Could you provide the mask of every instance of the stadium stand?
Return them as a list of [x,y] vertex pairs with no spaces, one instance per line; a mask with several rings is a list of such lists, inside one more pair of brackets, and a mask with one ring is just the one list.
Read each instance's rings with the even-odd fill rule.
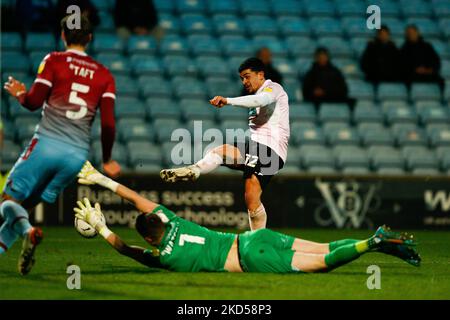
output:
[[[244,58],[254,55],[256,49],[266,45],[273,51],[275,65],[284,76],[286,90],[290,96],[291,140],[286,170],[291,172],[401,175],[405,174],[450,175],[450,2],[438,0],[350,0],[346,1],[334,0],[259,0],[256,7],[252,1],[238,0],[154,0],[161,26],[166,32],[160,43],[150,36],[132,36],[125,40],[116,35],[111,17],[114,1],[95,1],[100,13],[101,22],[89,53],[108,67],[115,75],[118,94],[116,112],[118,132],[114,155],[125,168],[137,171],[156,171],[170,162],[171,133],[176,128],[192,129],[192,120],[203,120],[203,128],[218,128],[223,131],[234,128],[246,128],[246,110],[226,108],[216,111],[207,104],[207,99],[215,95],[233,96],[241,95],[237,67]],[[409,23],[415,23],[441,56],[441,75],[447,81],[443,97],[437,85],[414,83],[409,90],[404,84],[382,83],[376,87],[365,81],[359,66],[359,58],[373,32],[365,27],[365,20],[361,16],[370,4],[381,4],[384,24],[388,25],[398,46],[402,44],[404,28]],[[312,63],[312,55],[317,46],[327,46],[334,62],[346,76],[350,96],[358,102],[353,110],[342,104],[322,104],[319,109],[303,101],[300,92],[302,76]],[[4,32],[1,38],[1,74],[3,82],[10,73],[30,86],[40,61],[47,52],[61,48],[60,40],[49,34]],[[33,132],[40,112],[30,113],[2,94],[2,117],[5,128],[5,143],[2,155],[2,168],[12,165]],[[93,144],[92,159],[96,165],[101,161],[100,129],[97,121],[93,128]]]

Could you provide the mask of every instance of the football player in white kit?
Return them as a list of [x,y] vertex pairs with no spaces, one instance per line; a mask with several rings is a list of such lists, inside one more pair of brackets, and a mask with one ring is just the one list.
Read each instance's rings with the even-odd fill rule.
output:
[[186,181],[196,181],[200,175],[208,173],[222,165],[244,171],[245,187],[245,200],[249,216],[249,221],[251,230],[261,229],[266,227],[267,216],[261,200],[261,193],[272,177],[283,167],[287,157],[288,141],[290,135],[289,120],[289,107],[288,96],[281,85],[265,78],[264,65],[261,60],[254,58],[249,58],[242,63],[239,68],[240,77],[245,88],[250,95],[232,98],[217,96],[210,100],[211,104],[219,109],[228,105],[236,107],[249,108],[249,116],[250,138],[243,142],[236,142],[219,146],[208,152],[203,159],[192,165],[186,167],[161,170],[160,177],[167,182]]

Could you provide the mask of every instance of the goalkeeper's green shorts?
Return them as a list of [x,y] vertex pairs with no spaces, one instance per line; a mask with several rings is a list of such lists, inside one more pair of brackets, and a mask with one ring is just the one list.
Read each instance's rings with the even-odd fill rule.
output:
[[260,229],[255,231],[250,231],[240,234],[238,238],[239,248],[239,258],[241,266],[245,272],[274,273],[287,273],[298,272],[298,270],[292,268],[291,263],[295,251],[291,249],[295,239],[296,238],[267,229]]

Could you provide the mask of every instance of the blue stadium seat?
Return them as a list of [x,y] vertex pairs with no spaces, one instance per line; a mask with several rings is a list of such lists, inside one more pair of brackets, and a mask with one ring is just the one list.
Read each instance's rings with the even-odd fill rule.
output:
[[377,99],[380,100],[391,100],[395,99],[402,100],[406,100],[408,97],[407,89],[405,85],[398,83],[380,83],[378,87],[377,94]]
[[347,79],[347,83],[349,90],[349,96],[358,99],[373,99],[374,97],[374,89],[372,85],[362,80],[354,79]]
[[109,53],[113,52],[122,53],[124,50],[124,40],[119,37],[113,34],[110,34],[100,33],[94,38],[93,42],[92,47],[95,52],[109,52]]
[[339,152],[336,157],[336,162],[338,167],[342,169],[349,167],[358,167],[369,168],[370,164],[368,156],[366,150],[355,146],[348,146],[344,152]]
[[420,100],[430,100],[428,99],[440,100],[441,96],[440,90],[438,85],[436,84],[435,84],[413,83],[411,87],[411,99],[415,101]]
[[318,167],[329,167],[334,168],[335,164],[334,165],[334,160],[332,154],[330,150],[325,148],[324,149],[316,148],[318,149],[314,149],[307,151],[309,152],[302,153],[301,158],[302,156],[302,163],[305,168]]
[[430,6],[427,2],[420,0],[407,1],[405,0],[403,1],[401,0],[400,3],[403,15],[406,17],[431,17],[432,15],[432,11]]
[[[376,5],[380,7],[383,16],[386,16],[386,18],[397,17],[400,15],[400,6],[397,2],[390,0],[366,0],[366,5],[368,6],[372,5]],[[383,18],[383,22],[381,23],[385,23],[384,17]]]
[[30,69],[30,62],[28,58],[28,57],[21,53],[16,52],[12,52],[6,51],[7,52],[2,52],[1,61],[1,68],[2,72],[6,72],[9,73],[15,71],[23,72],[27,73]]
[[389,131],[382,129],[368,129],[365,131],[359,133],[363,136],[362,137],[363,141],[366,146],[381,145],[386,145],[390,146],[394,144],[394,139]]
[[0,156],[0,162],[4,162],[3,161],[11,163],[15,163],[19,157],[22,151],[21,147],[8,140],[6,140],[1,151]]
[[96,56],[96,60],[103,64],[104,65],[114,74],[129,74],[131,70],[131,67],[128,60],[121,54],[119,53],[108,53],[102,52],[104,53],[101,53]]
[[208,9],[210,14],[215,14],[219,12],[223,14],[237,14],[239,10],[238,4],[237,4],[236,0],[209,0],[207,1]]
[[302,99],[301,86],[300,82],[295,79],[291,79],[287,78],[289,79],[283,80],[283,87],[289,97],[289,101],[292,103],[294,102],[301,101]]
[[197,67],[195,62],[191,59],[185,56],[178,56],[165,56],[163,59],[165,67],[166,74],[170,77],[179,76],[186,76],[195,77],[197,74]]
[[353,51],[350,46],[348,42],[344,40],[340,37],[336,37],[324,36],[325,37],[320,37],[318,40],[318,45],[328,48],[328,49],[331,53],[333,57],[352,57],[353,55]]
[[175,5],[173,0],[153,0],[154,5],[158,13],[162,14],[165,13],[170,13],[174,12],[175,8]]
[[176,103],[171,100],[163,98],[151,98],[146,100],[146,107],[147,113],[151,119],[164,119],[162,118],[171,119],[181,119],[181,111]]
[[[310,26],[307,20],[294,16],[282,16],[277,19],[279,29],[281,34],[286,37],[291,36],[309,36],[311,32]],[[284,1],[277,1],[277,3],[284,3]]]
[[288,48],[287,50],[286,46],[283,41],[280,41],[277,37],[271,36],[263,36],[259,35],[261,36],[255,36],[253,39],[253,47],[257,50],[261,48],[265,47],[269,48],[273,55],[274,56],[278,57],[283,58],[287,57],[288,53]]
[[117,118],[145,118],[146,113],[145,108],[143,102],[138,99],[134,97],[119,97],[116,101],[115,107],[115,111]]
[[170,82],[161,77],[157,76],[142,76],[138,79],[140,91],[143,97],[172,98],[172,88]]
[[99,10],[103,11],[112,10],[114,7],[114,1],[110,0],[91,0],[92,4]]
[[412,173],[413,175],[424,176],[438,176],[441,174],[438,169],[434,168],[415,168],[417,169],[413,169]]
[[187,13],[191,13],[202,14],[206,12],[206,5],[204,0],[175,0],[175,5],[178,12],[178,13],[182,14]]
[[290,78],[294,78],[294,79],[298,77],[298,70],[296,67],[295,63],[293,63],[291,59],[280,58],[276,58],[272,62],[275,68],[281,73],[283,77],[287,79]]
[[443,59],[450,59],[450,45],[449,45],[443,41],[438,39],[430,39],[430,42],[437,53],[442,60],[441,59],[441,64]]
[[396,136],[399,135],[401,132],[406,131],[415,131],[419,129],[419,128],[416,123],[406,122],[397,122],[399,123],[395,123],[390,126],[391,131],[395,137]]
[[366,175],[371,173],[370,169],[366,167],[354,166],[350,166],[343,168],[342,173],[342,174],[347,175]]
[[450,146],[450,129],[442,129],[440,130],[438,129],[431,133],[430,138],[431,143],[434,147],[445,146]]
[[410,108],[406,107],[394,107],[392,108],[388,108],[385,112],[386,120],[390,123],[405,122],[409,122],[416,123],[417,121],[417,116],[414,111]]
[[163,71],[160,60],[157,58],[143,54],[136,54],[132,55],[130,59],[133,72],[138,75],[162,75]]
[[426,129],[427,134],[429,137],[433,135],[435,133],[433,132],[438,132],[444,130],[450,129],[450,125],[447,123],[429,123],[431,124],[427,124],[425,129]]
[[231,75],[231,70],[230,70],[226,61],[219,57],[207,56],[200,56],[196,58],[197,68],[200,74],[205,78],[210,78],[212,79],[217,78],[221,79],[226,78],[224,79],[229,79]]
[[117,96],[121,97],[122,96],[134,96],[138,95],[139,91],[136,82],[133,77],[132,77],[121,75],[117,76],[115,76],[115,82],[116,86]]
[[20,118],[15,119],[14,123],[16,128],[16,136],[19,141],[29,140],[33,135],[35,133],[36,127],[38,123],[38,119],[20,117]]
[[366,12],[367,8],[362,2],[358,1],[336,1],[335,3],[337,12],[341,17],[356,16],[360,17],[362,12]]
[[251,1],[239,1],[240,3],[240,10],[243,15],[269,15],[271,12],[271,8],[269,3],[268,0],[259,0],[256,6],[255,3]]
[[25,42],[25,49],[28,51],[34,51],[39,50],[46,51],[50,52],[55,50],[56,46],[56,43],[55,38],[52,34],[46,33],[28,33]]
[[448,1],[444,0],[445,1],[441,1],[433,3],[432,4],[434,13],[436,17],[443,18],[450,18],[450,4]]
[[179,34],[180,32],[180,23],[179,18],[171,14],[163,13],[165,14],[159,14],[159,24],[162,28],[164,31],[166,35],[170,35]]
[[289,150],[285,164],[285,166],[282,171],[284,171],[285,167],[288,166],[294,166],[298,168],[301,164],[300,154],[299,149],[294,147],[290,147]]
[[[215,136],[219,133],[220,127],[216,123],[216,122],[210,119],[203,119],[191,118],[186,122],[186,127],[189,131],[194,140],[194,145],[197,145],[198,140],[202,141],[204,137],[210,138],[210,134]],[[225,142],[213,141],[220,145]],[[216,131],[210,131],[212,129],[216,129]],[[210,130],[209,132],[206,131]]]
[[312,166],[307,169],[307,171],[309,174],[320,175],[333,175],[337,173],[337,171],[333,168],[335,167],[323,166]]
[[301,120],[290,120],[290,128],[291,134],[292,132],[291,138],[293,137],[293,133],[298,132],[305,129],[316,129],[317,125],[314,121],[303,120],[299,119]]
[[[357,16],[345,17],[342,20],[342,26],[346,34],[351,38],[358,36],[370,37],[374,35],[374,31],[367,28],[367,21],[366,19],[361,17],[361,12],[365,12],[367,10],[363,9],[365,10],[360,11],[358,15]],[[339,2],[342,3],[347,3],[345,2]]]
[[285,42],[289,51],[290,55],[293,57],[306,57],[310,59],[311,59],[317,45],[315,41],[308,37],[291,36],[286,38]]
[[409,155],[406,160],[407,166],[410,170],[425,169],[438,169],[439,167],[439,163],[434,154],[430,151],[426,153],[414,153]]
[[420,129],[411,129],[407,130],[402,130],[398,132],[395,136],[396,136],[397,143],[399,146],[414,145],[421,145],[426,146],[427,144],[427,137],[424,131]]
[[29,53],[29,58],[31,62],[31,71],[37,73],[39,66],[43,60],[48,54],[48,51],[33,51]]
[[285,0],[281,1],[277,0],[271,0],[271,4],[272,12],[273,12],[275,16],[297,16],[301,15],[304,9],[302,4],[300,1],[292,0]]
[[245,20],[246,22],[248,33],[253,36],[256,35],[278,35],[278,28],[275,20],[267,16],[247,16]]
[[337,121],[348,122],[350,118],[350,112],[348,107],[346,104],[338,103],[324,103],[320,105],[319,116],[320,121],[324,122],[331,121]]
[[207,93],[210,98],[215,97],[213,96],[219,95],[227,97],[232,97],[241,95],[240,94],[240,87],[236,85],[236,83],[227,79],[223,78],[208,78],[206,82]]
[[367,46],[368,41],[370,41],[372,37],[362,36],[355,36],[350,38],[350,45],[356,57],[361,57],[364,51]]
[[98,12],[100,20],[99,24],[96,28],[97,33],[114,33],[115,31],[115,23],[113,15],[110,12],[106,11],[100,11]]
[[141,36],[133,35],[128,39],[127,50],[130,55],[135,54],[153,54],[156,52],[157,46],[156,40],[151,36]]
[[383,121],[383,116],[380,109],[378,107],[370,106],[359,106],[357,105],[353,113],[353,119],[356,123],[361,122],[378,122],[382,123]]
[[376,171],[378,175],[385,176],[402,176],[406,173],[405,172],[403,168],[392,167],[381,167]]
[[220,56],[221,52],[218,40],[210,36],[204,35],[192,35],[194,36],[189,36],[188,41],[190,48],[195,57],[202,56]]
[[197,80],[192,79],[191,81],[181,82],[177,84],[174,83],[174,80],[172,81],[173,85],[173,89],[175,94],[179,99],[186,98],[205,99],[206,91],[206,89],[203,83]]
[[328,1],[307,1],[303,3],[305,7],[305,12],[310,16],[314,17],[319,16],[334,16],[335,12],[335,8],[332,2]]
[[289,116],[291,121],[295,121],[297,120],[315,122],[316,120],[316,111],[314,105],[313,105],[309,103],[291,103],[289,109]]
[[160,47],[160,52],[163,56],[168,55],[172,55],[177,54],[182,55],[186,55],[188,51],[188,45],[186,39],[180,37],[175,35],[167,35],[161,40]]
[[21,51],[22,49],[23,44],[22,39],[19,33],[11,32],[2,32],[1,43],[2,52],[3,51],[10,51],[8,50],[17,51]]
[[450,118],[448,109],[443,108],[439,107],[430,107],[428,108],[423,108],[419,109],[419,115],[420,119],[423,124],[438,123],[448,123],[450,122]]
[[319,128],[303,128],[290,133],[293,135],[293,140],[297,145],[312,144],[324,144],[325,142],[325,138],[321,129]]
[[119,127],[119,135],[122,141],[126,142],[129,141],[152,141],[155,139],[155,135],[153,129],[147,124],[136,125],[138,124],[131,126]]
[[180,20],[181,22],[181,26],[183,30],[186,35],[199,34],[209,34],[212,27],[211,22],[209,19],[202,15],[196,14],[186,14],[181,16]]
[[[127,161],[127,151],[124,145],[116,141],[114,144],[112,152],[112,158],[118,162],[122,167],[126,167]],[[102,149],[101,142],[99,141],[95,141],[92,145],[91,151],[92,149],[94,153],[93,155],[93,159],[96,164],[100,164],[103,162],[102,159]]]
[[352,49],[350,49],[350,51],[344,54],[344,57],[340,58],[338,57],[334,59],[333,60],[333,64],[339,69],[340,69],[346,78],[358,79],[362,79],[365,77],[364,76],[361,70],[360,71],[359,61],[352,59],[353,53]]
[[371,146],[368,150],[368,154],[371,160],[372,166],[378,171],[384,168],[398,168],[403,170],[404,166],[404,160],[402,155],[399,150],[389,146]]
[[231,56],[237,56],[245,58],[249,57],[254,55],[255,51],[252,41],[249,40],[243,37],[237,36],[222,36],[220,39],[221,45],[226,55]]
[[183,116],[186,121],[193,120],[214,120],[216,117],[218,111],[213,107],[206,101],[195,99],[189,99],[187,98],[180,101],[180,109],[183,115]]
[[243,21],[239,18],[233,15],[225,14],[217,14],[213,16],[213,23],[215,27],[215,30],[218,35],[236,35],[243,36],[246,32],[246,27]]
[[342,128],[340,129],[330,130],[330,131],[326,133],[328,140],[329,144],[332,145],[358,145],[360,141],[359,135],[358,135],[357,131],[352,128]]
[[316,36],[341,36],[343,32],[343,30],[339,20],[333,18],[327,17],[312,17],[309,21],[310,25],[315,27],[312,29]]
[[161,149],[159,146],[152,144],[145,144],[143,143],[138,145],[136,144],[128,144],[128,157],[129,163],[133,166],[131,167],[137,168],[142,167],[148,165],[155,165],[160,166],[163,158]]
[[170,141],[173,131],[180,128],[184,128],[184,126],[176,119],[168,119],[162,118],[164,119],[155,119],[154,122],[154,128],[157,139],[159,143],[165,143]]

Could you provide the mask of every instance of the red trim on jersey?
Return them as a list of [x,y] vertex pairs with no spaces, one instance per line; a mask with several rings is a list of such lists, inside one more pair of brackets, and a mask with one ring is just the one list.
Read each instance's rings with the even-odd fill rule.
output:
[[51,90],[49,86],[39,82],[35,82],[32,86],[29,91],[21,95],[17,98],[20,104],[29,110],[34,111],[42,107],[44,103],[47,99]]
[[111,158],[112,150],[115,138],[115,128],[114,105],[114,99],[108,98],[106,97],[101,99],[100,105],[101,123],[101,135],[103,158],[104,163],[108,162]]

